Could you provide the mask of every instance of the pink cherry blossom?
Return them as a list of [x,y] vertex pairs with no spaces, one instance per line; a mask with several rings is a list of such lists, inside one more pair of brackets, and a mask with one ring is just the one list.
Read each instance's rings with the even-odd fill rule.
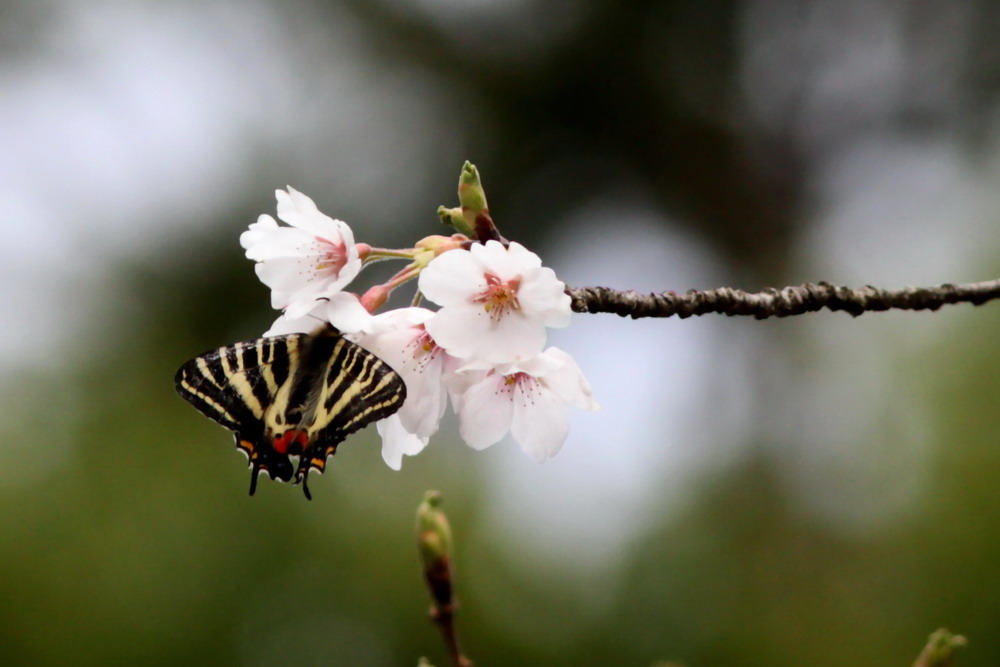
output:
[[570,298],[565,293],[565,286],[550,269],[542,266],[540,258],[516,242],[506,247],[496,241],[489,241],[484,245],[474,243],[469,251],[451,250],[436,258],[420,273],[419,286],[422,294],[442,307],[425,325],[428,333],[452,356],[463,359],[474,359],[497,363],[517,361],[541,352],[546,339],[546,327],[565,327],[570,321]]
[[394,310],[374,316],[369,332],[352,336],[354,340],[380,358],[401,375],[407,387],[407,399],[393,418],[399,423],[381,426],[379,430],[383,437],[383,457],[392,468],[398,451],[411,455],[419,452],[437,430],[447,405],[447,392],[442,377],[456,366],[457,362],[438,345],[425,329],[425,324],[434,313],[426,309],[413,307]]
[[272,307],[284,310],[289,318],[296,319],[304,316],[315,308],[317,300],[329,297],[343,289],[361,270],[361,262],[351,229],[346,223],[331,218],[320,212],[308,196],[288,187],[287,191],[276,191],[278,217],[290,226],[280,226],[270,215],[262,215],[241,236],[240,243],[245,248],[247,257],[258,262],[255,268],[259,279],[272,290]]
[[559,452],[569,432],[571,407],[589,410],[600,409],[592,396],[590,387],[578,366],[569,354],[551,346],[544,352],[523,361],[484,368],[482,362],[472,362],[447,378],[460,424],[460,433],[464,441],[475,449],[484,449],[501,440],[509,430],[525,452],[541,462]]

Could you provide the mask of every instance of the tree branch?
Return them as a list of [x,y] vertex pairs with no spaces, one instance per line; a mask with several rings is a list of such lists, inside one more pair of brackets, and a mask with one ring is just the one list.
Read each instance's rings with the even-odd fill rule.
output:
[[621,291],[603,287],[567,287],[573,311],[581,313],[612,313],[633,318],[677,316],[681,318],[716,313],[732,316],[752,316],[759,319],[797,315],[826,308],[832,311],[844,311],[856,317],[868,311],[902,310],[936,310],[945,304],[966,303],[978,305],[1000,297],[1000,279],[959,285],[945,284],[935,287],[907,287],[900,290],[887,290],[869,286],[853,289],[823,282],[784,287],[780,289],[770,288],[754,293],[728,287],[703,291],[689,290],[684,296],[671,291],[654,294],[641,294],[633,290]]

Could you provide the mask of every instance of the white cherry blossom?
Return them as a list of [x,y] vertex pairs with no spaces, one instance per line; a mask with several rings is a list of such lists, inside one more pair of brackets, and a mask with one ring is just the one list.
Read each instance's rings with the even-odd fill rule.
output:
[[389,311],[372,318],[373,324],[368,332],[351,337],[358,343],[377,356],[400,374],[407,386],[407,398],[400,410],[391,419],[390,425],[379,421],[379,431],[383,438],[383,457],[390,466],[398,469],[394,462],[401,459],[402,453],[410,455],[419,453],[437,430],[447,405],[447,390],[443,382],[443,376],[457,366],[457,362],[441,348],[427,332],[424,325],[434,314],[427,309],[413,307]]
[[428,333],[451,355],[458,358],[483,360],[493,363],[513,362],[541,352],[545,342],[546,327],[563,327],[568,325],[571,313],[569,296],[564,293],[565,286],[550,268],[542,267],[540,257],[513,241],[507,248],[497,241],[489,241],[485,244],[473,244],[469,251],[451,250],[434,259],[420,274],[419,291],[442,308],[425,324]]
[[526,360],[487,368],[480,362],[471,362],[446,379],[452,392],[452,400],[459,417],[461,438],[474,449],[484,449],[501,440],[509,430],[525,452],[541,463],[559,452],[569,432],[571,407],[589,410],[600,409],[592,396],[590,387],[574,359],[561,349],[550,347],[545,351]]
[[296,319],[306,315],[315,308],[317,300],[330,297],[345,287],[361,270],[361,262],[351,229],[346,223],[329,217],[319,211],[312,199],[290,187],[286,191],[276,190],[278,217],[290,226],[281,226],[269,215],[262,215],[241,236],[240,243],[245,248],[247,257],[258,262],[255,269],[260,280],[272,290],[271,299],[272,307],[284,310],[289,318]]

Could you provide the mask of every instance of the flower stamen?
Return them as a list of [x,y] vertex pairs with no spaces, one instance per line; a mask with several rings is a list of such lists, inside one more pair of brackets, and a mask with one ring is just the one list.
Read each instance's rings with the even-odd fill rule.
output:
[[484,310],[492,320],[496,321],[504,317],[508,312],[521,310],[517,294],[520,286],[520,277],[505,281],[493,274],[485,273],[485,279],[487,284],[485,289],[473,298],[473,302],[482,304]]

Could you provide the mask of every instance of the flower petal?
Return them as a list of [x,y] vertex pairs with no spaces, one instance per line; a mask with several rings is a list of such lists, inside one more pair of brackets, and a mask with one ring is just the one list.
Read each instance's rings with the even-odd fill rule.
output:
[[539,316],[546,326],[560,328],[568,326],[572,314],[570,297],[565,292],[565,284],[557,279],[553,270],[546,267],[539,267],[528,271],[523,274],[518,293],[518,298],[525,313],[532,316]]
[[421,271],[418,282],[420,292],[431,301],[443,307],[470,304],[472,298],[486,289],[486,282],[481,263],[468,251],[456,249],[444,253],[434,259]]
[[477,358],[496,363],[509,361],[539,353],[544,345],[546,333],[541,320],[532,320],[518,312],[493,321],[483,309],[443,308],[426,322],[425,326],[429,334],[451,355],[462,359]]
[[570,426],[569,406],[535,378],[519,381],[514,393],[514,408],[511,429],[513,435],[524,451],[530,455],[538,462],[542,462],[559,452],[568,435]]
[[470,446],[476,449],[484,449],[501,440],[510,428],[514,406],[510,389],[505,383],[503,376],[492,374],[486,376],[479,382],[469,387],[461,396],[459,415],[461,437]]
[[504,280],[509,280],[520,277],[524,272],[541,266],[541,260],[539,256],[515,242],[510,243],[509,249],[497,241],[489,241],[485,244],[475,244],[471,246],[470,251],[475,258],[480,262],[486,271]]
[[263,214],[258,217],[257,222],[250,224],[248,230],[242,233],[240,237],[240,245],[249,252],[250,248],[256,245],[271,232],[278,228],[278,223],[269,215]]
[[357,295],[347,292],[338,292],[327,298],[325,309],[326,319],[335,327],[343,333],[348,334],[366,331],[371,328],[373,317],[361,303]]
[[591,388],[583,373],[571,355],[556,347],[549,347],[543,355],[560,362],[560,367],[544,377],[544,383],[566,402],[575,407],[586,410],[599,410],[600,406],[593,398]]
[[386,464],[394,470],[401,470],[403,455],[413,456],[421,452],[429,442],[429,438],[421,438],[407,431],[401,424],[399,419],[395,414],[385,419],[376,422],[376,428],[382,439],[382,457]]
[[310,333],[315,330],[322,322],[316,316],[308,314],[297,318],[290,318],[284,312],[276,319],[272,325],[263,335],[265,337],[283,335],[297,333]]

